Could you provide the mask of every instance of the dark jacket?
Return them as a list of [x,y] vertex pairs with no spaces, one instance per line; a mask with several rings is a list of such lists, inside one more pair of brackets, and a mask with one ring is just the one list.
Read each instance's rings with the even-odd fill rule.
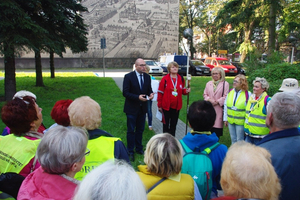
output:
[[149,96],[152,92],[150,75],[143,73],[144,80],[144,84],[142,90],[140,88],[139,81],[134,70],[124,76],[123,85],[123,95],[126,99],[125,98],[124,111],[127,115],[128,114],[134,115],[138,113],[140,106],[142,106],[142,109],[145,114],[147,111],[147,101],[143,102],[139,100],[139,96],[140,94],[144,94]]
[[285,200],[300,199],[300,172],[299,168],[300,164],[300,134],[297,128],[287,129],[282,131],[274,132],[264,137],[257,145],[266,149],[271,153],[271,157],[272,163],[278,176],[281,181],[282,190],[280,196],[279,200]]

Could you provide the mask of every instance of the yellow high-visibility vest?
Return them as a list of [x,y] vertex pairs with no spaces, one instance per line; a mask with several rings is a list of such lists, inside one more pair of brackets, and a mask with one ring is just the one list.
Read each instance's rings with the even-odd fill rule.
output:
[[75,178],[75,179],[80,180],[81,180],[92,170],[104,162],[111,159],[114,159],[114,145],[115,141],[120,140],[122,140],[120,138],[110,137],[101,136],[101,137],[96,138],[88,141],[87,147],[90,151],[89,155],[85,157],[86,160],[80,172],[76,173]]
[[31,159],[35,156],[37,148],[41,140],[40,139],[34,140],[30,140],[22,136],[20,137],[14,135],[14,134],[10,134],[5,136],[0,136],[0,171],[1,173],[12,172],[18,173],[29,163]]
[[269,129],[266,125],[265,123],[266,119],[266,115],[263,113],[263,109],[265,105],[265,102],[264,102],[267,95],[267,94],[265,91],[262,96],[256,104],[251,109],[251,100],[253,100],[251,96],[246,107],[246,117],[244,127],[246,132],[250,134],[259,135],[265,135],[269,134],[270,130]]
[[245,91],[242,91],[236,100],[235,105],[233,105],[234,101],[234,90],[232,90],[228,93],[226,105],[227,105],[227,120],[230,124],[243,125],[244,125],[245,119],[246,109],[245,101],[246,103],[246,98]]

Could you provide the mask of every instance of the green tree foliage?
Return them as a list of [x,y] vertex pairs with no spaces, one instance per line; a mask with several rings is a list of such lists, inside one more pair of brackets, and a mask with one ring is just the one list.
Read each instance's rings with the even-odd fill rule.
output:
[[212,53],[217,47],[217,35],[218,31],[213,23],[217,13],[219,9],[223,4],[226,0],[202,0],[196,1],[184,0],[180,0],[180,8],[179,6],[180,12],[179,18],[180,30],[179,41],[181,41],[183,37],[182,36],[184,29],[189,28],[193,29],[195,34],[199,33],[199,34],[203,33],[205,36],[205,40],[201,44],[197,44],[195,49],[192,43],[190,47],[191,48],[192,56],[196,50],[209,53],[209,49]]
[[283,13],[280,17],[281,25],[279,32],[279,42],[283,42],[286,41],[286,40],[291,33],[293,33],[296,38],[300,38],[300,17],[299,19],[300,7],[299,0],[291,0],[291,1],[287,3],[285,7],[283,9]]
[[[190,28],[193,30],[194,28],[197,24],[198,19],[201,14],[201,5],[200,7],[201,0],[197,1],[185,0],[180,0],[179,13],[180,11],[179,18],[179,25],[180,23],[179,31],[179,41],[182,41],[183,37],[183,32],[186,28]],[[192,59],[194,52],[193,41],[191,41],[190,48]]]
[[74,0],[41,0],[40,2],[41,4],[37,6],[39,10],[31,10],[32,17],[39,25],[47,30],[47,34],[39,38],[42,40],[36,40],[35,46],[37,49],[35,50],[36,66],[36,75],[37,73],[36,84],[38,86],[43,86],[43,82],[41,70],[42,69],[40,57],[40,52],[44,50],[50,54],[50,61],[51,77],[54,78],[54,67],[53,54],[55,53],[62,57],[62,53],[65,52],[65,48],[68,47],[72,50],[73,53],[77,53],[82,51],[86,51],[88,43],[86,38],[87,30],[86,26],[80,13],[88,10],[80,4],[80,1]]
[[81,5],[80,1],[74,0],[2,0],[0,3],[0,49],[4,56],[5,60],[5,96],[6,100],[10,100],[16,91],[15,72],[15,63],[14,58],[16,53],[20,50],[32,50],[35,52],[36,66],[36,86],[43,86],[41,59],[40,58],[40,52],[44,51],[57,54],[61,56],[67,46],[75,53],[87,50],[87,40],[86,36],[87,32],[86,26],[80,13],[86,11],[86,8]]
[[20,1],[6,0],[2,0],[0,3],[0,42],[0,52],[4,55],[5,75],[5,100],[11,100],[16,91],[15,68],[15,54],[21,50],[25,50],[25,47],[33,48],[33,40],[31,39],[33,35],[42,35],[46,33],[46,30],[36,24],[34,20],[32,20],[30,16],[26,10],[26,5],[35,5],[37,1],[33,0]]
[[240,48],[241,58],[241,62],[245,61],[246,56],[251,50],[251,37],[254,29],[256,25],[258,25],[260,13],[259,15],[259,9],[262,2],[259,0],[232,0],[225,4],[225,6],[221,9],[219,11],[215,21],[219,28],[224,28],[229,25],[235,30],[239,31],[242,30],[243,32],[243,36],[244,40]]

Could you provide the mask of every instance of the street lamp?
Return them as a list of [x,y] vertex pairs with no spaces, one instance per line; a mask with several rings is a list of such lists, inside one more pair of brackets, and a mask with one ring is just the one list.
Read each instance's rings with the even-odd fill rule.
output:
[[[183,33],[184,38],[188,39],[187,40],[188,53],[187,58],[187,77],[188,79],[189,71],[189,64],[190,48],[190,44],[193,38],[193,30],[190,28],[186,28]],[[187,80],[186,87],[188,82]]]
[[291,35],[288,37],[289,44],[290,42],[292,45],[291,60],[291,64],[293,64],[294,58],[293,59],[294,55],[294,44],[297,40],[297,38]]

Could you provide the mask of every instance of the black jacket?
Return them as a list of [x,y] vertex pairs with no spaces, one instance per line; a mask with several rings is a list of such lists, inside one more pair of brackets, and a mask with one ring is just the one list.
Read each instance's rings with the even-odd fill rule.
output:
[[123,82],[123,95],[126,99],[125,100],[124,109],[124,113],[133,115],[137,114],[141,106],[144,113],[148,112],[147,111],[147,101],[143,102],[139,100],[139,96],[140,94],[144,94],[149,96],[152,92],[151,84],[151,80],[150,76],[146,73],[143,74],[144,80],[144,84],[142,90],[140,88],[139,81],[134,70],[131,72],[125,75]]

